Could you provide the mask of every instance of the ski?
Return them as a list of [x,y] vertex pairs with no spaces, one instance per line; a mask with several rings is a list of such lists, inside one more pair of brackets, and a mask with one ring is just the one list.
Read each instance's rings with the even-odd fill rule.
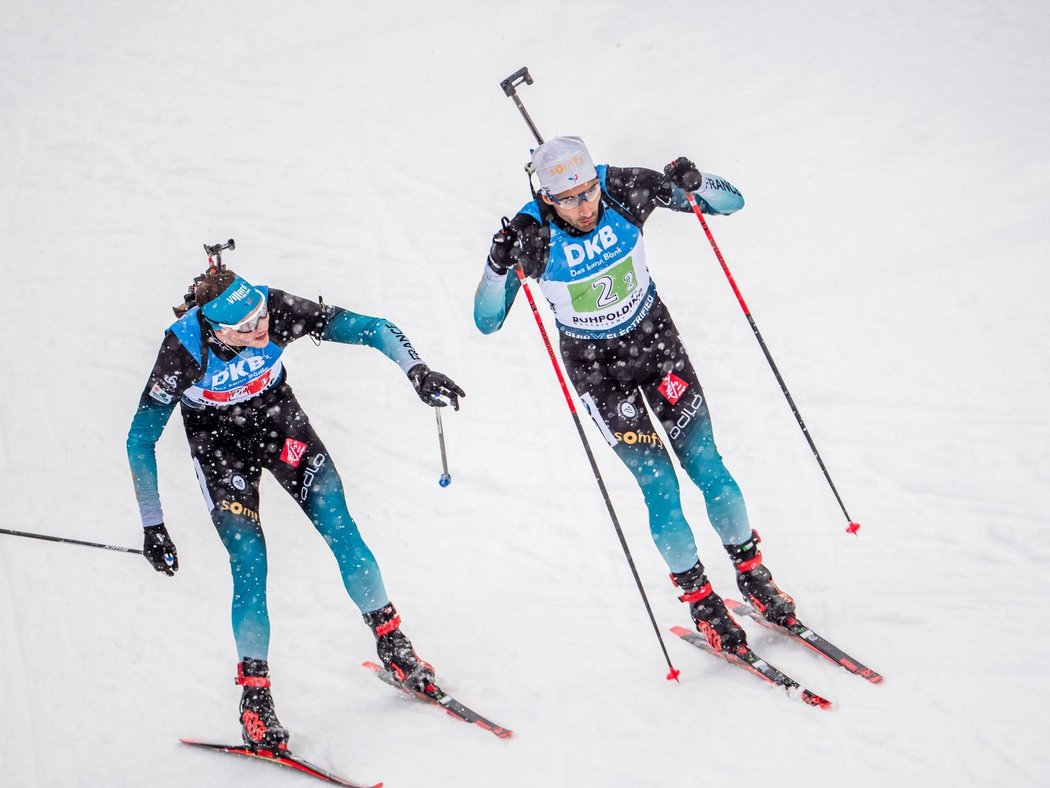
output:
[[362,665],[371,670],[384,682],[421,701],[438,706],[446,711],[448,715],[467,723],[475,725],[489,732],[502,739],[510,738],[514,734],[511,730],[495,724],[458,701],[439,688],[434,687],[433,694],[418,692],[405,686],[381,666],[367,660]]
[[351,781],[336,775],[293,755],[288,749],[275,752],[261,749],[255,750],[242,745],[230,745],[210,743],[181,737],[180,742],[189,745],[209,749],[213,751],[245,756],[291,768],[325,782],[349,788],[382,788],[383,783],[364,783]]
[[[756,675],[773,685],[781,687],[808,705],[824,709],[831,708],[831,702],[808,690],[800,687],[800,684],[760,657],[752,649],[745,647],[734,654],[713,649],[704,637],[698,633],[675,625],[670,631],[692,645],[709,654],[719,657]],[[794,690],[798,690],[797,696]]]
[[882,682],[883,676],[855,659],[796,619],[794,623],[786,627],[780,627],[766,620],[751,606],[729,599],[724,599],[727,608],[736,615],[745,615],[767,628],[785,635],[801,643],[827,659],[839,665],[849,672],[876,684]]

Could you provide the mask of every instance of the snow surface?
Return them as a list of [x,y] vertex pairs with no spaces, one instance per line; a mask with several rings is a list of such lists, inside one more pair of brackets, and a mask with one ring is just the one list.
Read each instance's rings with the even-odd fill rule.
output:
[[[0,12],[0,303],[8,384],[0,395],[2,526],[138,547],[141,537],[124,451],[126,430],[174,302],[204,262],[200,244],[236,237],[230,264],[251,279],[397,321],[429,361],[469,391],[461,412],[444,418],[453,482],[442,490],[434,420],[395,366],[372,350],[299,342],[287,354],[293,385],[340,466],[357,517],[414,641],[455,695],[517,732],[504,742],[405,699],[358,667],[374,649],[323,542],[270,478],[263,483],[273,627],[271,659],[278,708],[301,754],[344,774],[397,786],[1048,785],[1047,468],[1050,463],[1047,234],[1050,6],[1040,0],[848,3],[489,3],[3,2]],[[667,636],[682,683],[664,681],[666,669],[528,310],[521,297],[502,333],[484,337],[471,324],[471,298],[492,231],[527,198],[522,168],[532,137],[497,83],[524,64],[537,80],[521,94],[542,132],[582,134],[599,161],[656,167],[682,153],[742,188],[747,208],[710,224],[862,535],[851,537],[695,219],[662,212],[647,225],[650,266],[702,374],[721,450],[742,486],[769,564],[808,622],[887,675],[883,686],[871,686],[783,639],[749,626],[755,649],[838,705],[834,714],[811,709]],[[226,555],[207,520],[176,416],[159,445],[162,498],[183,567],[174,580],[155,574],[140,557],[0,535],[0,783],[4,786],[291,786],[309,778],[181,747],[177,737],[238,738]],[[587,429],[661,627],[689,623],[650,539],[636,486],[588,422]],[[684,501],[717,589],[735,588],[698,492],[687,486]]]

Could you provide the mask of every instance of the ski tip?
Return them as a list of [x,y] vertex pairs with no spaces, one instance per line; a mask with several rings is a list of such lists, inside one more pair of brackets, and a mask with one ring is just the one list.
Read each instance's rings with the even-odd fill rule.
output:
[[832,702],[808,690],[803,690],[801,694],[801,699],[808,705],[816,707],[825,710],[832,710]]
[[847,534],[848,533],[857,536],[859,531],[861,527],[860,523],[851,520],[845,530]]
[[677,625],[670,627],[670,631],[674,634],[680,637],[685,635],[690,634],[690,630],[688,630],[680,626]]

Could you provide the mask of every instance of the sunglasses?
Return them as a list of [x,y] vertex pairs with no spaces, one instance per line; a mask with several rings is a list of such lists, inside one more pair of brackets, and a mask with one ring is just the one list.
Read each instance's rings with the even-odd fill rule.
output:
[[257,330],[259,323],[268,317],[268,308],[265,299],[256,312],[237,324],[233,324],[213,323],[217,328],[229,330],[244,334],[251,333]]
[[577,195],[559,198],[551,194],[547,195],[552,203],[566,209],[572,209],[577,207],[583,202],[590,202],[597,198],[601,192],[600,181],[596,181],[591,187],[582,193]]

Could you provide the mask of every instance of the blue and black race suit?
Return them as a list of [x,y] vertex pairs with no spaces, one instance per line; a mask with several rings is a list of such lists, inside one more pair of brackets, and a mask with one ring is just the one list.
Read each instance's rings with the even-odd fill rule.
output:
[[164,522],[157,486],[156,444],[177,402],[181,409],[194,467],[210,516],[229,554],[234,583],[232,618],[234,634],[240,658],[267,659],[270,630],[266,599],[267,558],[259,511],[259,485],[262,469],[268,470],[304,511],[335,554],[347,592],[363,614],[379,609],[389,602],[378,565],[347,509],[343,485],[330,454],[314,430],[287,382],[281,356],[286,345],[301,337],[375,347],[408,371],[423,361],[402,331],[389,321],[310,301],[278,290],[261,287],[269,307],[269,344],[263,348],[232,348],[218,341],[195,307],[168,329],[139,403],[126,443],[143,526]]
[[[560,335],[560,353],[575,388],[603,436],[636,478],[647,506],[652,537],[671,571],[681,573],[699,560],[692,531],[682,512],[679,484],[666,446],[671,448],[692,480],[704,494],[708,516],[724,544],[742,544],[752,535],[741,490],[723,462],[714,442],[710,415],[700,382],[670,315],[649,274],[642,237],[643,225],[657,208],[691,212],[685,192],[654,170],[600,165],[596,167],[602,191],[598,220],[593,230],[585,233],[564,222],[548,204],[538,200],[528,202],[510,222],[519,232],[531,224],[548,226],[551,235],[538,283],[553,310]],[[473,301],[475,324],[485,334],[501,328],[521,285],[516,275],[500,274],[487,265]],[[694,194],[704,214],[730,214],[744,205],[740,192],[723,179],[702,172],[702,184]],[[646,404],[662,425],[662,436],[653,426]]]

